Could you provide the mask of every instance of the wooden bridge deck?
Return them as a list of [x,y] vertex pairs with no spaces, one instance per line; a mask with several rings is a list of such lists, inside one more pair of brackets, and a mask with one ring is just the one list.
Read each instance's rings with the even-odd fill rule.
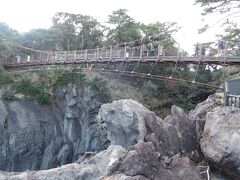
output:
[[190,57],[184,56],[180,57],[176,56],[160,56],[159,58],[155,56],[150,56],[146,57],[143,57],[141,60],[139,57],[123,58],[111,58],[113,59],[108,58],[94,59],[96,58],[90,59],[73,59],[59,60],[61,59],[53,60],[35,60],[16,62],[6,62],[3,66],[8,69],[9,68],[25,67],[29,66],[33,66],[54,65],[59,65],[78,64],[109,64],[130,63],[128,64],[137,63],[183,63],[196,64],[200,62],[200,63],[209,64],[217,64],[221,65],[226,64],[240,64],[240,57],[210,57],[208,56],[200,58],[198,57]]

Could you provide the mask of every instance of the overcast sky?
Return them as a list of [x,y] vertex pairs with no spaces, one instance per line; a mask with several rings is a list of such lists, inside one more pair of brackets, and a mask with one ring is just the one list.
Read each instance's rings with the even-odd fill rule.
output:
[[[202,8],[198,6],[194,6],[194,0],[118,0],[2,0],[0,8],[0,21],[5,22],[11,27],[21,32],[25,32],[35,28],[49,28],[51,25],[51,19],[56,12],[62,12],[77,13],[86,15],[90,15],[96,18],[101,22],[107,22],[107,16],[114,10],[122,8],[129,10],[129,15],[137,21],[145,23],[153,23],[157,21],[162,22],[177,22],[182,28],[175,36],[181,47],[191,53],[193,49],[193,44],[197,42],[207,42],[216,40],[215,33],[219,33],[216,28],[212,28],[206,33],[199,35],[197,33],[197,29],[201,28],[206,23],[201,15]],[[219,17],[209,17],[207,22],[215,23]]]

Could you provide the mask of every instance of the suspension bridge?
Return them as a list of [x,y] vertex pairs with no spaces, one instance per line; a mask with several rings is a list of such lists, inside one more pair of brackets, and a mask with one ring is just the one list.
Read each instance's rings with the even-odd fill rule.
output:
[[[213,56],[206,56],[201,54],[201,51],[196,57],[185,56],[182,50],[179,48],[176,56],[166,56],[164,47],[160,45],[154,46],[150,49],[146,47],[146,45],[142,44],[138,46],[129,46],[130,42],[101,48],[70,51],[43,51],[30,48],[9,40],[3,39],[6,43],[16,48],[15,49],[14,53],[6,57],[2,64],[5,69],[14,71],[20,68],[28,68],[28,72],[32,68],[38,68],[37,70],[42,70],[37,67],[42,67],[48,70],[53,70],[55,68],[49,68],[49,66],[62,65],[85,65],[85,69],[97,71],[104,73],[117,73],[123,75],[147,78],[151,79],[162,80],[169,79],[167,80],[176,81],[182,83],[191,83],[200,86],[216,88],[220,88],[219,86],[198,82],[196,82],[196,77],[200,64],[215,64],[225,66],[229,65],[240,64],[240,57],[231,56],[227,55],[227,49],[224,53],[217,57]],[[174,63],[176,68],[178,64],[197,64],[195,75],[192,80],[187,80],[175,78],[173,72],[167,76],[160,76],[152,73],[156,65],[160,64],[163,63]],[[137,72],[137,68],[141,63],[150,64],[151,66],[148,73],[143,73]],[[95,68],[94,66],[99,64],[102,65],[116,65],[114,70],[105,67]],[[122,70],[120,67],[127,64],[131,64],[135,67],[130,71],[126,71],[124,67]],[[21,54],[19,50],[24,50],[25,53]],[[77,67],[79,70],[80,66]]]
[[5,68],[14,68],[24,66],[36,66],[47,65],[70,64],[104,64],[108,63],[112,64],[127,63],[165,63],[173,63],[177,62],[179,63],[196,64],[200,62],[204,64],[220,64],[218,65],[227,64],[240,64],[240,57],[228,56],[213,57],[209,56],[199,56],[195,57],[183,56],[183,52],[179,51],[177,56],[165,56],[164,51],[159,47],[152,50],[148,50],[143,47],[145,46],[130,47],[132,48],[122,47],[114,47],[105,48],[89,49],[77,51],[58,51],[54,52],[46,51],[32,50],[31,54],[22,56],[18,55],[10,57],[3,64]]

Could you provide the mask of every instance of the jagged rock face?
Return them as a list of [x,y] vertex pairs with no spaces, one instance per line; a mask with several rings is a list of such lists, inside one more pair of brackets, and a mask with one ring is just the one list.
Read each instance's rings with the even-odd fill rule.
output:
[[152,142],[146,142],[140,141],[135,145],[118,160],[112,166],[109,170],[108,176],[105,177],[106,180],[109,179],[123,178],[124,179],[162,179],[166,180],[193,179],[195,180],[202,179],[200,175],[199,169],[186,157],[181,157],[177,155],[171,159],[170,163],[166,165],[161,159],[161,155],[156,149]]
[[198,180],[202,179],[198,168],[186,157],[181,157],[179,156],[173,157],[171,162],[167,165],[161,162],[159,153],[151,142],[146,142],[140,141],[129,149],[130,150],[126,150],[121,146],[118,145],[114,146],[109,146],[107,150],[102,151],[96,154],[89,154],[81,158],[78,163],[69,164],[58,168],[47,170],[43,170],[35,172],[28,171],[21,173],[8,173],[0,172],[1,180],[8,180],[6,179],[14,180],[18,179],[19,180],[29,179],[44,180],[42,179],[55,180],[67,179],[78,180],[123,180],[121,179],[130,180],[147,180],[151,179],[178,180],[182,180],[191,179]]
[[53,104],[49,106],[42,105],[37,102],[32,100],[26,101],[6,102],[0,101],[0,170],[11,171],[16,171],[33,170],[53,168],[57,166],[72,162],[87,151],[98,151],[107,148],[108,144],[106,139],[102,136],[98,134],[96,118],[95,117],[97,114],[101,104],[95,99],[90,87],[77,87],[70,83],[66,88],[57,88],[55,94],[55,99]]
[[203,102],[198,104],[195,109],[190,111],[188,115],[191,120],[195,122],[196,129],[198,140],[198,141],[201,139],[202,135],[206,120],[206,118],[205,118],[208,112],[210,112],[216,107],[218,107],[222,105],[223,103],[223,94],[221,93],[217,93],[210,96]]
[[[44,179],[49,178],[58,179],[62,178],[75,179],[105,179],[161,179],[186,179],[189,177],[196,179],[201,179],[199,170],[194,164],[186,155],[193,154],[196,150],[196,133],[194,127],[194,122],[190,120],[183,110],[176,106],[172,107],[171,115],[167,117],[163,120],[137,102],[130,100],[121,100],[108,104],[102,105],[96,118],[92,115],[97,111],[98,103],[85,95],[85,99],[81,99],[82,96],[77,95],[77,91],[72,85],[69,89],[58,89],[56,92],[56,101],[55,105],[49,112],[55,112],[53,117],[49,118],[47,114],[47,110],[43,109],[41,113],[45,114],[51,121],[51,125],[43,134],[48,143],[42,145],[43,148],[39,151],[40,155],[38,168],[44,169],[67,163],[87,151],[91,151],[100,150],[111,144],[109,148],[94,155],[95,153],[88,153],[83,156],[77,161],[80,165],[74,164],[62,166],[61,168],[36,172],[27,172],[19,174],[0,174],[0,176],[8,178],[20,177],[19,179],[29,178],[38,179]],[[14,138],[4,138],[8,146],[15,144]],[[13,161],[17,164],[22,165],[19,161]],[[92,110],[94,112],[91,116],[89,115]],[[28,165],[27,169],[34,168]],[[3,122],[1,127],[5,128]],[[26,127],[31,127],[29,123]],[[113,147],[118,147],[115,151]],[[7,155],[4,160],[8,160]],[[26,161],[26,165],[31,161]],[[0,147],[6,147],[5,143],[4,145]],[[23,154],[29,151],[23,151]],[[40,112],[40,110],[35,111]]]
[[106,175],[109,168],[114,162],[118,160],[118,158],[122,156],[126,151],[123,147],[119,146],[108,146],[110,147],[106,150],[102,151],[95,155],[94,156],[90,155],[86,157],[82,158],[81,162],[79,163],[74,163],[67,165],[61,166],[63,167],[47,170],[43,170],[35,172],[27,171],[28,172],[18,173],[8,173],[0,172],[0,179],[3,180],[27,180],[25,179],[43,180],[47,179],[48,180],[60,180],[64,179],[79,180],[98,180],[102,177]]
[[212,163],[216,166],[221,168],[225,173],[235,178],[236,179],[240,179],[240,148],[239,144],[240,140],[240,109],[232,109],[228,107],[221,107],[212,112],[208,113],[206,118],[206,122],[203,133],[203,136],[200,142],[202,151],[205,157]]
[[159,152],[165,155],[172,156],[178,153],[191,153],[197,149],[197,145],[196,140],[197,138],[194,124],[183,111],[183,110],[176,106],[172,106],[171,115],[167,117],[163,120],[150,111],[140,104],[134,101],[130,100],[119,100],[109,104],[103,104],[99,112],[98,118],[104,129],[105,128],[107,133],[107,137],[110,142],[115,145],[120,145],[126,148],[134,144],[139,140],[150,141],[154,144],[158,151]]

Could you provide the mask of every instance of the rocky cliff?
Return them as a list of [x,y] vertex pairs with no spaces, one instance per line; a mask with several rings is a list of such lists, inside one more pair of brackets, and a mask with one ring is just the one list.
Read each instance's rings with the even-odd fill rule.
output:
[[[0,171],[0,179],[76,179],[93,180],[101,179],[105,180],[116,179],[136,180],[155,179],[174,180],[185,179],[206,179],[209,174],[214,179],[224,179],[224,175],[220,177],[209,171],[208,166],[220,168],[228,175],[236,179],[240,178],[238,170],[240,167],[238,158],[239,154],[238,139],[238,110],[224,107],[220,108],[222,97],[218,94],[211,96],[204,102],[198,105],[196,109],[187,114],[179,107],[173,105],[170,115],[163,120],[140,104],[131,100],[121,100],[101,105],[94,97],[89,86],[79,89],[70,84],[67,88],[57,89],[55,103],[51,106],[41,106],[34,101],[6,103],[2,101],[0,113],[6,116],[1,117],[1,129],[0,133],[1,156],[0,161],[2,170],[15,171],[46,169],[50,170],[30,171],[19,173],[15,172],[9,173]],[[61,165],[61,167],[49,169]],[[63,165],[71,162],[75,163]]]
[[[63,127],[57,127],[49,128],[48,133],[53,133],[49,135],[49,140],[42,154],[42,159],[39,152],[39,156],[40,169],[49,168],[55,165],[60,165],[68,162],[77,155],[81,155],[85,150],[86,153],[73,164],[67,165],[60,168],[44,171],[6,174],[2,173],[0,177],[22,178],[45,179],[59,179],[63,178],[76,179],[98,179],[102,178],[109,179],[126,179],[130,178],[145,179],[158,179],[161,177],[165,179],[186,179],[186,177],[193,177],[196,179],[201,179],[200,173],[194,162],[188,156],[197,156],[197,137],[194,128],[194,122],[190,120],[180,107],[173,106],[171,115],[167,117],[163,120],[137,102],[130,100],[122,100],[107,104],[102,105],[96,118],[92,121],[82,111],[82,116],[78,116],[77,110],[71,111],[69,110],[74,103],[65,103],[68,102],[79,102],[72,99],[75,96],[68,95],[68,101],[60,101],[56,104],[61,104],[62,110],[67,110],[66,113],[61,115],[59,110],[58,117],[65,117],[61,119]],[[22,161],[13,161],[16,165],[12,167],[27,165],[24,164],[31,164],[32,157],[30,156]],[[98,153],[96,151],[108,146],[111,145],[107,149]],[[47,112],[38,110],[38,111],[48,117]],[[53,139],[56,130],[58,133],[58,138]],[[91,123],[95,124],[95,130],[91,131],[92,126]],[[33,148],[29,143],[25,148]],[[9,138],[8,145],[16,143],[11,143],[11,138]],[[23,151],[22,156],[28,156]],[[82,121],[87,124],[80,125]],[[61,97],[66,100],[66,95]],[[62,95],[62,89],[58,96]],[[37,138],[40,143],[41,138]],[[74,147],[74,143],[79,144]],[[28,137],[32,139],[33,135]],[[73,87],[73,95],[75,91]],[[89,107],[89,111],[93,109]],[[56,121],[57,117],[53,117]],[[90,143],[93,141],[97,143]],[[5,167],[11,167],[10,165]]]
[[52,105],[42,105],[33,100],[23,101],[14,101],[12,102],[0,101],[0,169],[7,171],[20,171],[46,169],[52,168],[75,161],[76,160],[87,151],[99,151],[108,147],[108,141],[102,136],[97,133],[96,116],[101,105],[95,98],[90,86],[78,87],[70,83],[67,87],[56,88],[54,101]]

